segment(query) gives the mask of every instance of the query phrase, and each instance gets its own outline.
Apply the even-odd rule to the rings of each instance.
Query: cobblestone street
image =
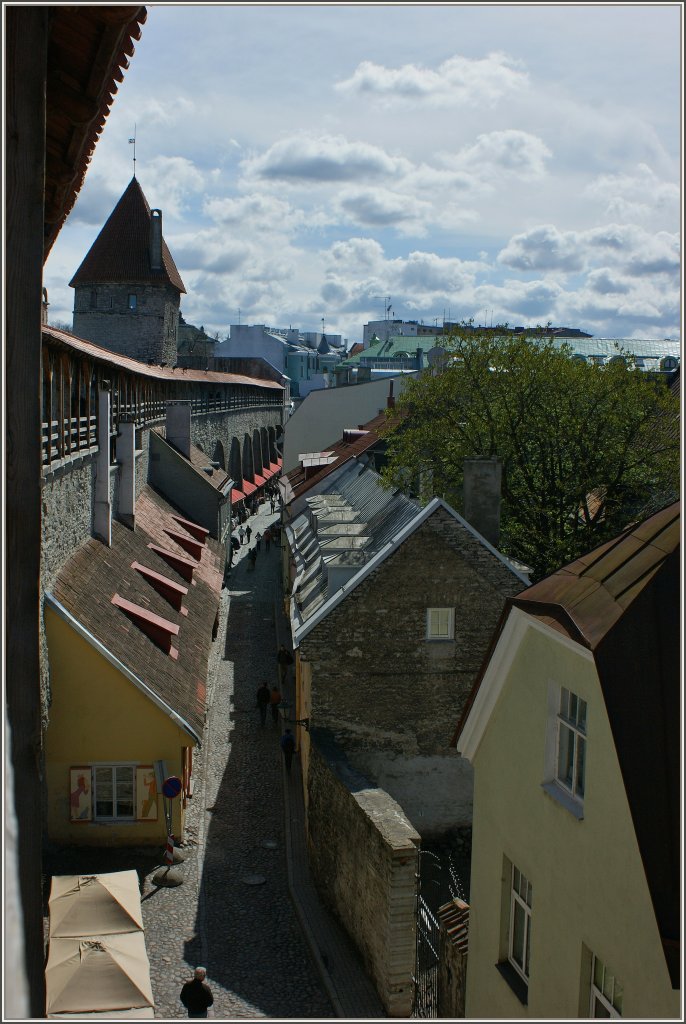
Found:
[[[214,996],[214,1018],[328,1018],[336,1016],[300,928],[289,893],[285,849],[280,727],[270,720],[261,727],[254,694],[263,679],[270,686],[277,680],[275,607],[278,591],[280,549],[273,545],[267,554],[263,541],[254,571],[248,567],[247,544],[241,548],[222,596],[219,633],[213,648],[208,684],[208,716],[202,749],[194,753],[194,796],[190,800],[184,862],[177,866],[184,883],[176,888],[158,888],[152,879],[160,864],[161,851],[64,851],[48,865],[54,873],[91,872],[136,867],[143,878],[142,904],[157,1019],[173,1019],[187,1016],[178,995],[196,964],[204,964]],[[277,519],[266,504],[250,519],[253,535]]]

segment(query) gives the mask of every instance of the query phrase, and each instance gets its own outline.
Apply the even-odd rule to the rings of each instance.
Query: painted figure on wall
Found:
[[[157,784],[153,767],[137,768],[136,788],[137,798],[137,818],[147,820],[157,820],[158,815],[157,802]]]
[[[70,820],[75,821],[91,821],[92,811],[90,776],[90,770],[86,768],[75,768],[70,770]]]

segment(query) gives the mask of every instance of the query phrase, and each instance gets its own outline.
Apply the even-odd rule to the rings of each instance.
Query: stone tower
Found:
[[[116,352],[146,362],[177,364],[177,329],[181,294],[186,290],[162,234],[162,215],[160,210],[151,209],[137,180],[134,176],[69,284],[75,289],[73,328],[75,334]]]

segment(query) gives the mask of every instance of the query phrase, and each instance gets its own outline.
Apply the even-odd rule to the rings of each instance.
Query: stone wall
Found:
[[[438,1007],[438,1017],[445,1019],[465,1018],[465,1002],[468,950],[469,906],[461,899],[454,899],[440,908],[438,915],[439,921]]]
[[[72,330],[78,336],[92,341],[112,351],[146,362],[151,358],[156,364],[164,361],[172,367],[177,361],[176,335],[178,322],[180,296],[178,291],[169,285],[145,285],[140,282],[117,284],[98,283],[92,286],[80,286],[76,288]],[[136,295],[136,310],[129,309],[129,297],[132,293]]]
[[[367,971],[375,984],[387,1014],[392,1017],[408,1017],[412,1009],[415,954],[415,919],[419,837],[395,801],[351,768],[328,732],[316,729],[312,731],[308,775],[308,841],[311,872],[321,897],[341,922],[359,950]]]

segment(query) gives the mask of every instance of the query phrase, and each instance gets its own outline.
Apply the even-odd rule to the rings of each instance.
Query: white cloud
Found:
[[[486,58],[477,59],[456,55],[443,62],[436,69],[408,63],[398,68],[390,68],[368,61],[360,63],[350,78],[338,82],[335,87],[342,94],[366,97],[371,96],[385,101],[406,103],[410,101],[438,106],[470,105],[479,107],[494,104],[505,96],[526,87],[528,83],[528,76],[521,68],[521,63],[502,53],[491,53]]]
[[[680,199],[680,189],[676,183],[660,180],[651,167],[643,163],[637,166],[635,171],[604,175],[600,175],[585,186],[584,195],[604,203],[606,216],[628,220],[646,220],[655,211],[665,211],[678,216]]]
[[[457,155],[455,159],[458,166],[480,177],[491,178],[506,175],[513,175],[527,181],[532,181],[542,178],[546,172],[545,161],[551,159],[552,153],[543,141],[530,133],[519,130],[509,129],[479,135],[475,143],[462,149]]]
[[[512,237],[506,247],[498,253],[497,262],[512,268],[525,271],[540,270],[571,272],[581,270],[584,264],[583,256],[578,249],[578,236],[573,232],[562,233],[553,225],[548,224],[537,227],[528,232]]]
[[[260,156],[248,158],[243,162],[242,167],[246,175],[259,177],[263,179],[321,183],[341,182],[380,178],[392,178],[409,169],[412,164],[404,158],[391,156],[378,146],[363,141],[351,142],[341,136],[324,135],[316,137],[303,134],[279,140]]]
[[[427,227],[426,222],[433,219],[434,215],[431,204],[416,197],[382,188],[368,188],[366,189],[349,189],[342,192],[338,200],[341,210],[355,223],[367,226],[393,226],[401,233],[405,230],[416,235],[426,233]]]
[[[205,176],[190,159],[179,156],[170,157],[159,155],[146,162],[138,174],[143,190],[151,199],[151,204],[160,206],[165,214],[181,219],[189,208],[192,197],[202,192],[205,186]]]

